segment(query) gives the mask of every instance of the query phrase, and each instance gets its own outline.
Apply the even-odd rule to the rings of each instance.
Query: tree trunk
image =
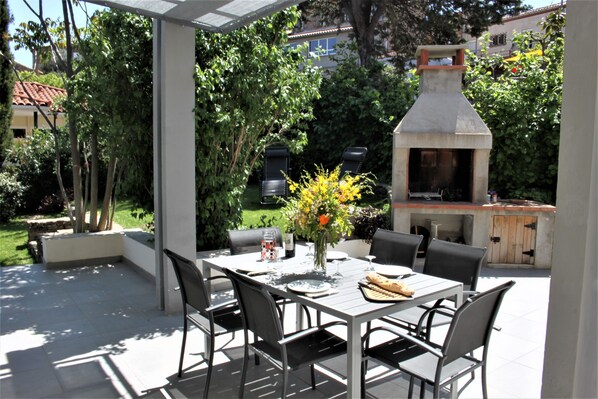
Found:
[[[376,58],[375,43],[375,33],[380,19],[383,14],[385,6],[384,2],[380,1],[375,3],[371,0],[351,0],[351,10],[350,21],[355,33],[355,37],[358,45],[358,51],[361,66],[367,66],[370,62]]]
[[[95,130],[92,130],[91,135],[91,142],[90,146],[91,152],[90,194],[90,210],[89,231],[98,231],[98,222],[97,218],[98,206],[98,188],[99,162],[98,149],[97,134]]]
[[[112,153],[107,168],[107,174],[106,187],[104,195],[103,204],[100,219],[98,225],[98,229],[101,231],[108,229],[111,223],[109,215],[112,203],[112,192],[114,188],[114,181],[117,162],[116,156]]]

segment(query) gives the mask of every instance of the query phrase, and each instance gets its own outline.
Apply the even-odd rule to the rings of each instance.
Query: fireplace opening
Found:
[[[431,192],[442,193],[442,200],[449,201],[459,201],[472,202],[473,162],[473,149],[445,149],[411,148],[409,152],[408,188],[411,193],[418,192]]]

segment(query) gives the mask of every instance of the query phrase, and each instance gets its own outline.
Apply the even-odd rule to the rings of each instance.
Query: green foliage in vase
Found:
[[[285,47],[288,33],[297,22],[299,15],[295,8],[283,11],[225,35],[198,31],[196,42],[196,141],[197,243],[199,249],[212,249],[226,246],[228,229],[236,228],[241,224],[242,212],[241,199],[252,169],[259,164],[261,155],[266,146],[272,143],[286,144],[293,152],[297,152],[307,142],[303,129],[306,121],[312,118],[312,102],[318,95],[320,75],[301,55],[300,51]]]
[[[539,34],[529,32],[517,35],[514,40],[520,50],[518,60],[506,62],[500,55],[487,56],[487,43],[482,48],[482,56],[468,55],[469,69],[465,76],[466,89],[465,94],[493,134],[493,145],[490,160],[489,186],[503,198],[519,198],[554,203],[556,191],[563,75],[563,58],[565,17],[562,13],[556,12],[547,17],[542,24],[543,32]],[[534,55],[531,50],[540,50],[541,55]]]

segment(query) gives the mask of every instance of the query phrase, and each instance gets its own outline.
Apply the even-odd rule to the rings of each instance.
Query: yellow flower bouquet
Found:
[[[326,261],[326,244],[330,243],[333,247],[344,236],[350,235],[353,230],[350,204],[361,198],[362,193],[370,190],[371,184],[371,179],[365,175],[345,175],[340,179],[340,166],[330,172],[318,166],[314,177],[307,173],[303,174],[298,183],[288,179],[291,197],[284,201],[283,213],[288,219],[288,228],[295,231],[297,235],[315,243],[315,250],[314,265],[316,269],[325,269]]]

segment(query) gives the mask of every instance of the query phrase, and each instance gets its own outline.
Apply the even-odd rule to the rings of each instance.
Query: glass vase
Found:
[[[314,258],[314,270],[318,272],[326,272],[327,254],[327,233],[320,233],[317,237],[314,244],[315,251]]]

